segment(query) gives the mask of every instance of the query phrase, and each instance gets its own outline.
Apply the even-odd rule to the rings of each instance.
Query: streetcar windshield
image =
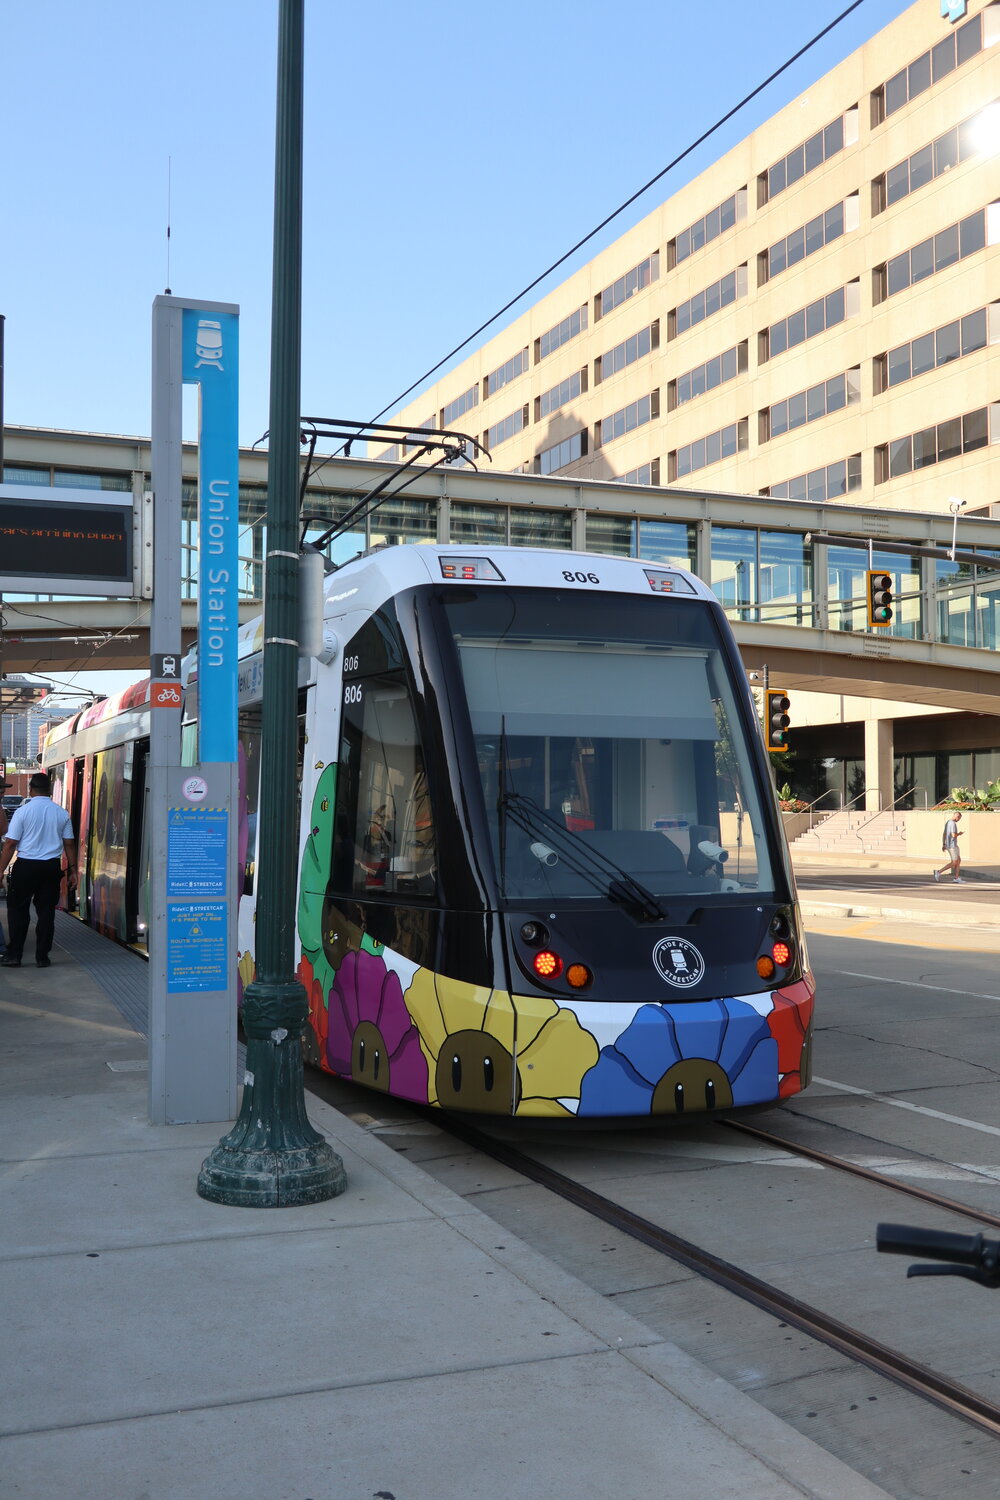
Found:
[[[708,603],[667,597],[494,588],[444,590],[442,599],[458,651],[501,892],[508,900],[591,897],[598,893],[642,902],[647,896],[771,891],[773,887],[764,814],[717,624]],[[631,897],[622,897],[622,875],[635,882]]]

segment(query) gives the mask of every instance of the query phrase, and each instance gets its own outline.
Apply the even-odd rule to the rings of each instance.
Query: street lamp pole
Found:
[[[347,1182],[342,1161],[306,1117],[301,1039],[308,1015],[307,993],[293,971],[297,845],[296,829],[298,618],[298,482],[299,478],[304,0],[279,0],[279,21],[267,533],[264,625],[259,857],[257,863],[256,977],[244,993],[243,1022],[247,1040],[246,1077],[240,1117],[202,1166],[197,1186],[200,1196],[233,1206],[287,1206],[322,1201],[343,1192]]]

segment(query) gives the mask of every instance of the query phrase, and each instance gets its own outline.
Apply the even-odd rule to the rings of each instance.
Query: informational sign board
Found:
[[[236,868],[237,776],[233,764],[201,764],[163,769],[165,806],[152,806],[153,820],[165,829],[163,868],[164,913],[156,958],[163,971],[163,1001],[151,1007],[150,1062],[163,1123],[230,1118],[235,1094],[235,1047],[237,1016],[235,1003],[236,923],[240,891]],[[154,799],[161,795],[158,778]]]
[[[135,567],[137,518],[132,494],[5,484],[0,485],[0,592],[34,592],[133,597],[140,593]]]
[[[242,885],[237,869],[237,761],[238,307],[164,296],[154,299],[152,466],[155,542],[153,552],[154,594],[150,625],[150,783],[151,851],[149,1112],[153,1124],[231,1120],[237,1109],[236,1039],[237,915]],[[198,689],[186,697],[185,713],[197,723],[199,764],[181,766],[181,604],[182,387],[192,382],[199,386],[198,485],[199,565]]]

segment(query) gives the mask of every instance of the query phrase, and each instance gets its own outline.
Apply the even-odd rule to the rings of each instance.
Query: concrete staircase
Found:
[[[804,856],[809,854],[876,855],[887,857],[906,857],[906,813],[896,811],[873,813],[857,809],[828,814],[792,842],[792,853]]]

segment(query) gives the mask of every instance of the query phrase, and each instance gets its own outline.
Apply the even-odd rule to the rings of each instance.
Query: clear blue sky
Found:
[[[420,6],[385,0],[361,6],[306,0],[306,51],[302,407],[308,414],[370,419],[846,7],[848,0],[688,3],[636,0],[621,8],[579,0],[506,0],[495,7],[438,0]],[[0,170],[4,226],[0,241],[0,312],[6,315],[6,421],[10,423],[148,435],[151,302],[167,283],[167,180],[171,160],[170,288],[177,294],[241,305],[241,438],[252,443],[267,429],[277,0],[105,0],[86,6],[78,0],[0,4]],[[833,32],[551,279],[553,286],[904,10],[907,0],[866,0]]]

